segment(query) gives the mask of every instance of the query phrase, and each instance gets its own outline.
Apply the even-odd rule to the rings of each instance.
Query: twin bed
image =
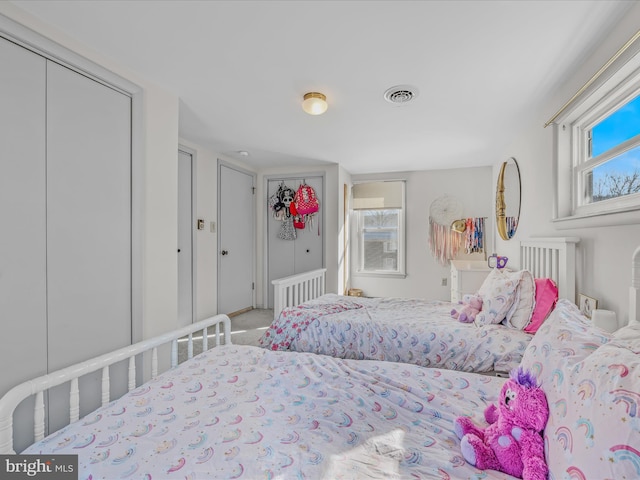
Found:
[[[482,426],[484,407],[496,401],[505,378],[388,361],[343,359],[303,352],[276,351],[257,347],[220,344],[218,332],[229,341],[229,318],[217,316],[160,338],[153,339],[17,386],[0,401],[0,454],[13,453],[11,412],[25,398],[36,395],[36,423],[34,443],[21,453],[54,458],[62,454],[78,455],[79,479],[110,479],[299,478],[322,479],[359,478],[512,479],[509,475],[490,470],[481,471],[464,462],[452,421],[463,414]],[[572,302],[562,299],[528,344],[520,365],[536,373],[547,396],[551,416],[544,431],[545,453],[551,479],[640,478],[640,327],[635,322],[611,334],[592,326]],[[108,374],[109,366],[128,358],[133,379],[138,362],[150,367],[153,378],[137,387],[130,379],[129,392],[117,400],[110,400],[107,380],[101,407],[79,419],[78,414],[77,376],[96,371]],[[216,346],[157,375],[161,345],[189,334],[189,343],[202,327],[204,339],[215,328]],[[45,437],[42,392],[56,385],[71,382],[71,424]],[[639,297],[640,273],[634,279],[632,302]],[[633,263],[640,263],[640,248]],[[178,363],[175,347],[172,363]]]
[[[269,349],[317,353],[341,358],[382,360],[411,363],[422,366],[505,375],[519,364],[526,348],[532,337],[532,332],[525,331],[523,322],[517,328],[504,322],[492,324],[461,323],[451,317],[451,310],[461,306],[449,302],[399,298],[367,298],[325,294],[322,288],[324,269],[274,281],[276,304],[274,310],[274,321],[259,341],[262,346]],[[575,296],[575,246],[578,241],[576,237],[535,238],[521,243],[520,267],[536,278],[549,278],[555,282],[560,297],[573,300]],[[510,293],[522,305],[525,300],[524,289],[518,288]],[[527,293],[530,298],[535,292],[530,285]],[[514,277],[522,272],[513,272]],[[514,301],[514,312],[518,306]],[[517,282],[525,283],[518,277]],[[528,306],[532,307],[531,297]]]

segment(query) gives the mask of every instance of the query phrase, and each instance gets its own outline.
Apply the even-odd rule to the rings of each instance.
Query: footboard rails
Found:
[[[170,368],[178,366],[178,339],[187,340],[187,358],[192,358],[194,333],[202,333],[202,351],[210,349],[209,336],[215,337],[215,347],[222,343],[231,344],[231,329],[229,317],[225,315],[217,315],[188,326],[137,343],[22,383],[12,388],[0,400],[0,454],[14,454],[13,425],[14,411],[23,400],[35,395],[33,443],[43,439],[45,431],[45,412],[44,393],[50,389],[69,382],[69,424],[79,420],[80,404],[80,395],[78,378],[101,370],[101,397],[102,407],[111,402],[109,366],[128,360],[127,390],[130,391],[136,388],[136,359],[143,361],[146,353],[150,353],[150,378],[155,378],[158,374],[158,348],[170,344]]]
[[[298,305],[303,302],[315,299],[325,293],[325,278],[326,268],[315,270],[278,279],[272,281],[274,288],[274,319],[277,319],[284,308]]]

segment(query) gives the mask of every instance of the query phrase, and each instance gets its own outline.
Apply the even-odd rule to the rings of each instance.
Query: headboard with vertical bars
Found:
[[[576,244],[581,240],[577,237],[544,237],[525,240],[520,242],[520,268],[530,270],[535,278],[552,278],[557,284],[560,298],[566,298],[576,303]]]

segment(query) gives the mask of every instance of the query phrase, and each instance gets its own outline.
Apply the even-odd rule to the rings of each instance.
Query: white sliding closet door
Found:
[[[274,298],[274,289],[271,282],[276,279],[317,269],[323,268],[323,243],[324,231],[322,222],[324,206],[323,202],[324,184],[324,176],[310,176],[267,180],[267,199],[277,192],[281,181],[286,186],[295,190],[304,182],[313,188],[320,204],[320,211],[315,214],[312,222],[303,229],[296,231],[298,237],[294,240],[282,240],[277,236],[282,226],[282,222],[274,218],[271,211],[267,208],[267,240],[268,244],[267,265],[267,304],[269,308],[273,308]]]
[[[0,379],[0,396],[20,382],[131,343],[132,338],[131,259],[131,103],[130,97],[0,37],[0,242],[0,365],[4,366]],[[69,385],[62,385],[47,396],[49,430],[55,430],[68,418]],[[99,405],[101,381],[98,374],[81,378],[81,416]],[[24,404],[14,424],[16,448],[27,446],[26,432],[33,431],[33,409],[27,410]],[[110,371],[112,376],[126,375],[126,365],[118,365]],[[125,393],[112,388],[112,393]]]
[[[3,367],[0,377],[0,396],[5,394],[11,387],[34,376],[46,373],[47,338],[46,325],[46,219],[45,176],[45,59],[0,37],[0,97],[0,189],[0,363]],[[33,410],[23,407],[16,421],[32,431]],[[16,431],[16,443],[21,444],[26,440]]]
[[[48,354],[50,371],[131,343],[131,104],[130,97],[53,62],[48,62],[47,78],[47,238],[48,328],[49,339]],[[96,404],[99,397],[99,379],[84,379],[95,384]],[[93,406],[81,406],[81,416]]]

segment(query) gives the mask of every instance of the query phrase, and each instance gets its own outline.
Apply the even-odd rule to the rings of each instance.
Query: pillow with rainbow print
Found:
[[[607,344],[603,345],[578,363],[554,376],[553,384],[544,386],[549,401],[550,415],[544,434],[546,460],[549,467],[551,480],[570,479],[622,479],[640,478],[640,329],[624,326]]]

